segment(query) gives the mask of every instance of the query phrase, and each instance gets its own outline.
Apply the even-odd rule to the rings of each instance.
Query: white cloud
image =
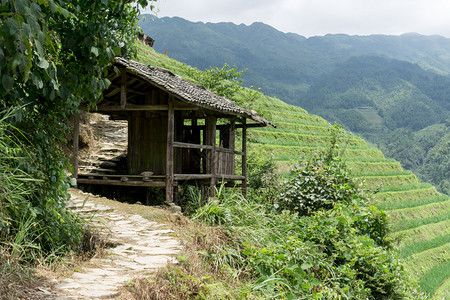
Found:
[[[294,32],[305,36],[322,35],[329,33],[341,33],[365,35],[370,34],[400,34],[410,32],[417,32],[423,34],[438,34],[450,37],[450,23],[449,19],[450,7],[450,1],[446,0],[277,0],[229,0],[225,1],[199,0],[159,0],[156,5],[159,9],[158,16],[178,16],[192,21],[215,22],[229,22],[250,24],[257,21],[266,23],[284,32]]]

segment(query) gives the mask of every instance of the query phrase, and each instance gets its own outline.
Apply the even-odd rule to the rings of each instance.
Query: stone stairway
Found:
[[[79,173],[115,174],[119,171],[121,167],[120,163],[127,151],[127,131],[128,125],[126,121],[113,121],[109,120],[108,116],[102,115],[97,115],[89,122],[95,138],[97,140],[96,151],[90,155],[80,156],[79,161]]]
[[[68,300],[95,299],[122,299],[121,290],[126,283],[136,277],[149,276],[159,268],[165,266],[170,262],[174,263],[178,262],[175,257],[180,251],[182,247],[181,242],[171,235],[172,231],[165,225],[150,221],[138,215],[125,213],[108,206],[96,203],[97,196],[74,189],[70,190],[71,199],[67,207],[87,220],[99,230],[104,239],[113,246],[106,251],[102,257],[96,257],[91,259],[88,266],[74,272],[71,276],[57,280],[53,287],[42,286],[36,294],[36,299]]]

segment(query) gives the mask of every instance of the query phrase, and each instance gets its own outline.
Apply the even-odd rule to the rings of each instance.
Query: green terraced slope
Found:
[[[412,278],[418,281],[422,289],[431,294],[440,294],[440,299],[444,296],[450,299],[450,198],[437,192],[432,185],[421,183],[412,172],[403,170],[397,161],[385,158],[381,151],[366,144],[364,140],[348,133],[340,146],[343,155],[355,176],[365,180],[368,186],[379,191],[374,198],[375,204],[390,213],[395,235],[401,238],[400,247],[400,255],[405,261]],[[281,172],[287,172],[291,166],[301,159],[309,157],[313,151],[321,149],[328,143],[332,126],[320,117],[308,114],[304,109],[289,105],[278,99],[262,96],[254,105],[254,109],[261,113],[277,125],[277,128],[265,128],[250,130],[248,134],[249,142],[249,150],[273,156]],[[144,63],[166,68],[179,75],[182,64],[165,56],[156,53],[150,48],[139,44],[138,60]]]

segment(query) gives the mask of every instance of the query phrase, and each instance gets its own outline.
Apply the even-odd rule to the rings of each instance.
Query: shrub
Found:
[[[45,192],[40,193],[39,189],[45,184],[35,172],[40,172],[32,167],[38,158],[27,151],[27,147],[17,138],[22,132],[5,121],[12,115],[13,110],[9,110],[0,115],[0,244],[12,254],[16,260],[31,262],[46,254],[62,252],[73,249],[80,243],[80,234],[83,229],[82,224],[78,217],[69,212],[64,208],[63,199],[49,199]]]

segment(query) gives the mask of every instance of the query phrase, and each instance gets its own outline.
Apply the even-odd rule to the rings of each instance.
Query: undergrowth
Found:
[[[35,174],[38,170],[31,167],[35,158],[31,150],[22,143],[19,137],[24,138],[23,133],[8,122],[13,110],[0,112],[0,299],[27,299],[29,295],[24,294],[36,278],[32,270],[38,265],[47,265],[56,261],[69,254],[75,253],[86,258],[91,257],[99,248],[99,238],[85,222],[65,208],[65,199],[48,199],[38,192],[43,180]]]
[[[135,281],[130,289],[140,299],[426,299],[426,296],[417,292],[396,255],[393,243],[389,236],[390,226],[386,214],[372,205],[370,195],[350,176],[350,172],[336,154],[337,138],[328,151],[317,154],[305,162],[301,162],[288,179],[283,181],[276,177],[257,175],[271,170],[271,162],[257,159],[251,161],[250,167],[259,170],[249,175],[255,191],[249,191],[247,199],[235,189],[220,188],[215,197],[204,203],[199,193],[192,189],[189,203],[190,225],[182,229],[183,239],[187,240],[185,252],[179,257],[179,264],[160,270],[155,278]]]

